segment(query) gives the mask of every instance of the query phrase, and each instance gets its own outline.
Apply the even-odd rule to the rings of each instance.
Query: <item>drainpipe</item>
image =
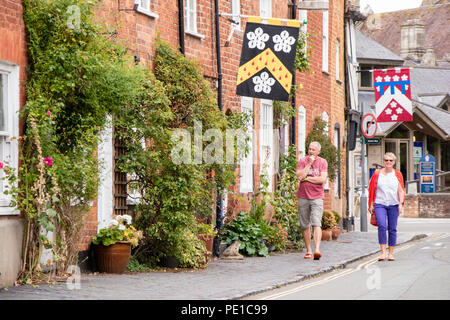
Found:
[[[292,107],[294,110],[294,115],[292,118],[290,130],[290,141],[291,139],[290,144],[295,146],[296,142],[296,94],[294,94],[292,98]],[[292,0],[292,19],[296,20],[297,14],[297,7],[296,0]],[[296,73],[297,71],[295,67],[292,82],[292,86],[295,87],[296,85]]]
[[[185,52],[184,29],[184,9],[183,0],[178,0],[179,16],[179,39],[180,51],[184,56]]]
[[[222,76],[221,63],[220,40],[219,12],[219,0],[214,0],[215,12],[215,22],[216,44],[217,66],[217,73],[218,77],[217,82],[217,91],[218,89],[217,97],[217,101],[220,112],[223,109],[222,104]],[[219,232],[222,228],[223,211],[222,204],[222,200],[216,189],[216,227]],[[213,246],[213,253],[216,257],[220,255],[220,239],[218,234],[214,239]]]

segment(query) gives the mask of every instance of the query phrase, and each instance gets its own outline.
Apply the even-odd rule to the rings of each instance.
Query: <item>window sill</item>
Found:
[[[201,40],[205,39],[205,35],[202,35],[195,32],[189,31],[185,31],[185,33],[193,37],[197,38]]]
[[[155,13],[137,6],[137,7],[134,9],[138,12],[154,19],[158,19],[159,15]]]
[[[20,213],[20,211],[15,209],[11,207],[4,206],[0,206],[0,216],[4,216],[8,215],[13,216],[18,216]]]
[[[328,76],[330,76],[330,73],[328,71],[322,70],[322,73]]]
[[[336,79],[336,82],[340,84],[343,84],[343,81],[339,79]]]

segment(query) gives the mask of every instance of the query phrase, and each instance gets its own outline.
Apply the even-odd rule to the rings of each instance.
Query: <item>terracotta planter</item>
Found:
[[[94,249],[96,260],[97,266],[100,272],[121,274],[125,271],[129,261],[131,254],[131,244],[127,242],[119,242],[109,246],[105,246],[101,244],[94,245]]]
[[[198,234],[197,236],[200,240],[204,241],[206,249],[209,252],[205,254],[205,262],[207,263],[210,256],[212,252],[213,246],[213,237],[210,237],[203,234]]]
[[[335,240],[333,241],[337,240],[340,234],[340,229],[339,227],[335,227],[333,228],[332,229],[332,240]]]
[[[323,229],[322,232],[322,236],[321,240],[324,241],[330,241],[332,236],[332,230],[330,229]]]

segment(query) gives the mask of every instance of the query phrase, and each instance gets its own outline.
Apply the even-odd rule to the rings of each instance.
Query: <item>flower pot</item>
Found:
[[[339,227],[336,227],[332,228],[332,240],[336,241],[338,238],[340,233],[340,229]]]
[[[121,274],[125,271],[129,261],[131,254],[131,244],[127,242],[118,242],[107,247],[101,244],[94,245],[94,251],[96,259],[97,266],[100,272]]]
[[[323,229],[322,232],[322,236],[321,240],[324,241],[330,241],[332,236],[332,230],[330,229]]]

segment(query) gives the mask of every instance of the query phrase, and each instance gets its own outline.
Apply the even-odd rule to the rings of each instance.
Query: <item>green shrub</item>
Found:
[[[256,255],[261,256],[268,256],[268,249],[263,241],[264,235],[265,237],[264,231],[261,227],[262,220],[257,220],[245,212],[240,212],[236,218],[231,222],[225,225],[222,237],[223,241],[227,244],[230,245],[236,241],[241,242],[240,251],[243,254],[247,256],[252,256]]]

